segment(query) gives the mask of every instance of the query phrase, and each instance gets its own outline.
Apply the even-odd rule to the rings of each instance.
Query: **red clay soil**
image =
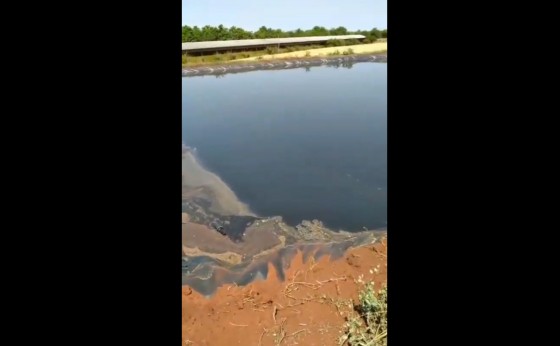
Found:
[[[312,259],[304,263],[302,254],[297,254],[286,273],[286,279],[283,283],[278,279],[274,267],[270,264],[268,278],[243,287],[228,285],[219,288],[215,295],[209,300],[186,286],[183,287],[182,312],[182,337],[183,345],[203,346],[238,345],[258,346],[279,345],[339,345],[339,339],[342,334],[346,317],[353,313],[353,305],[358,303],[358,294],[363,286],[361,282],[373,281],[378,289],[387,283],[387,250],[385,242],[349,250],[343,258],[332,262],[326,256],[317,262]]]

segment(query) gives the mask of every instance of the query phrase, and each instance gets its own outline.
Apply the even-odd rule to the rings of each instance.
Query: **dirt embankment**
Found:
[[[386,239],[381,242],[347,251],[342,258],[332,261],[326,256],[316,262],[311,255],[305,262],[302,253],[298,253],[285,271],[285,280],[280,280],[274,267],[269,265],[267,278],[242,287],[231,285],[220,287],[214,296],[209,300],[187,286],[183,287],[182,317],[183,345],[263,345],[307,345],[311,346],[338,345],[345,318],[353,313],[353,307],[357,302],[359,292],[363,286],[362,282],[373,281],[379,289],[385,284],[387,279],[387,256]]]
[[[321,48],[297,51],[285,53],[267,55],[235,60],[238,61],[251,61],[273,59],[295,58],[310,57],[327,56],[339,52],[339,54],[350,49],[352,50],[353,54],[370,54],[382,52],[387,52],[387,42],[377,42],[379,43],[364,44],[344,46]]]

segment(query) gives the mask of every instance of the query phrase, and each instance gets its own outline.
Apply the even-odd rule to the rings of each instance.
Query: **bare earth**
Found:
[[[335,47],[313,49],[293,52],[270,55],[266,55],[259,57],[254,57],[243,59],[239,59],[235,61],[251,61],[269,59],[294,58],[310,56],[326,56],[338,50],[341,53],[348,49],[352,49],[354,54],[363,54],[385,52],[387,51],[387,42],[375,42],[377,43],[355,45]]]
[[[286,280],[280,280],[274,267],[270,265],[268,279],[256,281],[244,287],[229,285],[220,288],[210,300],[206,298],[187,286],[183,286],[182,311],[182,325],[183,345],[263,345],[298,345],[321,346],[339,345],[339,341],[346,317],[353,313],[353,305],[357,304],[358,294],[363,286],[361,282],[374,281],[377,288],[381,288],[387,282],[387,250],[386,240],[376,244],[353,249],[346,252],[343,258],[331,262],[327,256],[315,262],[311,256],[305,263],[301,252],[294,258],[286,272]]]

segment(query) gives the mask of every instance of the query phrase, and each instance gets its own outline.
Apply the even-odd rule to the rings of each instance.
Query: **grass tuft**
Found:
[[[355,307],[356,314],[350,317],[345,326],[345,330],[340,339],[340,346],[346,343],[351,346],[387,346],[387,287],[377,291],[375,291],[373,283],[369,282],[359,294],[359,305]]]

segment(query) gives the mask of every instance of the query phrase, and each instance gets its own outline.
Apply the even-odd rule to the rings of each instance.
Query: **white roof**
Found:
[[[210,50],[214,49],[235,48],[257,46],[271,46],[281,44],[290,44],[305,43],[322,42],[330,40],[362,39],[366,37],[362,35],[335,35],[331,36],[321,36],[303,37],[281,38],[258,39],[240,40],[215,41],[193,42],[188,42],[182,43],[182,51],[207,49]]]

